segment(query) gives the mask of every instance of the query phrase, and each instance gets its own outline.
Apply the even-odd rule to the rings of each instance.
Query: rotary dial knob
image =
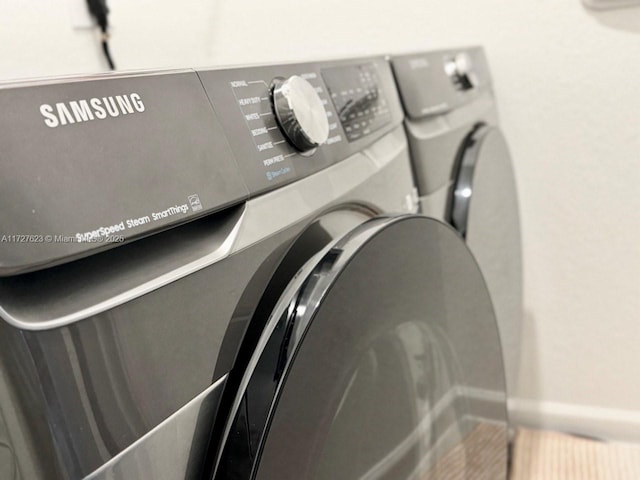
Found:
[[[329,124],[324,106],[321,99],[313,86],[306,80],[299,76],[294,75],[287,79],[277,78],[273,80],[271,92],[274,110],[278,124],[290,143],[303,154],[311,155],[321,145],[327,141],[329,133]]]
[[[472,61],[470,57],[467,53],[460,53],[446,62],[445,69],[448,75],[452,77],[457,88],[461,90],[468,90],[477,87],[479,82],[476,74],[474,70]]]

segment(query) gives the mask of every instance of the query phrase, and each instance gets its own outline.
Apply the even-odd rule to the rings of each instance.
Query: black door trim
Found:
[[[454,169],[454,182],[448,204],[446,219],[460,234],[464,238],[466,238],[469,213],[473,194],[473,185],[474,175],[483,141],[487,138],[490,133],[498,129],[483,123],[480,123],[466,136],[459,150]]]

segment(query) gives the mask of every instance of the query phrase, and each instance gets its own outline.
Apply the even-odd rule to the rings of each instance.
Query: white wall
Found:
[[[526,318],[521,386],[512,404],[517,421],[613,438],[640,441],[640,162],[640,8],[592,16],[575,0],[456,0],[356,0],[352,1],[248,0],[111,0],[113,29],[112,52],[121,69],[243,63],[391,52],[480,43],[486,45],[494,75],[504,129],[512,148],[521,198],[525,267]],[[41,0],[21,1],[0,0],[3,20],[0,30],[0,79],[99,71],[104,64],[93,32],[72,30],[66,3]]]

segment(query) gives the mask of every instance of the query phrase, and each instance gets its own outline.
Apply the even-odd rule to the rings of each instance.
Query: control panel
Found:
[[[378,77],[378,70],[373,62],[364,64],[344,66],[323,70],[322,75],[348,140],[353,141],[369,134],[386,125],[391,121],[391,117],[384,92],[380,85]]]
[[[447,50],[392,57],[392,64],[402,100],[409,117],[415,119],[444,113],[472,101],[480,95],[491,89],[491,80],[486,59],[482,47],[453,50]]]
[[[403,113],[388,61],[381,57],[356,60],[196,71],[182,70],[120,74],[4,84],[0,86],[0,141],[3,146],[3,160],[0,170],[0,225],[0,276],[24,272],[61,263],[178,225],[223,209],[315,173],[362,150],[402,123]]]
[[[361,150],[402,122],[403,115],[390,66],[383,57],[354,60],[287,65],[273,65],[237,69],[203,70],[197,72],[225,131],[251,195],[259,194],[319,171]]]

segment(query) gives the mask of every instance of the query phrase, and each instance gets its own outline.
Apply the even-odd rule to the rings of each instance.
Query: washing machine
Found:
[[[396,56],[392,63],[406,115],[405,123],[422,212],[451,224],[465,241],[477,260],[491,293],[503,344],[508,393],[516,392],[519,367],[523,310],[522,303],[522,259],[518,199],[512,159],[504,136],[500,129],[493,86],[487,59],[481,46]]]
[[[489,292],[469,248],[448,224],[417,214],[402,109],[388,61],[377,57],[310,63],[217,69],[138,72],[5,84],[0,88],[2,161],[0,187],[0,479],[317,479],[506,478],[506,414],[501,349]]]

